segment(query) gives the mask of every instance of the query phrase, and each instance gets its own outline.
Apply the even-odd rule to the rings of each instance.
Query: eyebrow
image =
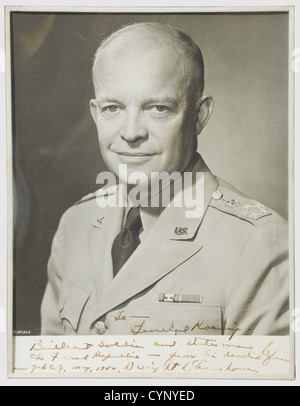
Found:
[[[145,101],[144,105],[153,104],[165,104],[163,103],[169,104],[173,104],[177,105],[178,103],[179,102],[175,99],[170,97],[167,97],[163,98],[152,98]]]
[[[112,103],[121,104],[121,102],[120,101],[116,99],[106,98],[99,98],[101,99],[97,99],[97,103]]]
[[[147,99],[143,102],[143,106],[150,105],[170,104],[171,105],[176,106],[176,107],[180,105],[181,101],[176,100],[175,98],[169,97],[163,97],[161,98],[151,98]],[[108,98],[104,97],[97,100],[97,104],[104,103],[108,103],[123,104],[120,100],[113,98]]]

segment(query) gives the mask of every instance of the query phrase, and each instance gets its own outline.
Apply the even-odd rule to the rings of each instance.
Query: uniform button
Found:
[[[95,324],[94,331],[95,329],[95,332],[99,335],[104,335],[106,331],[106,327],[104,323],[105,322],[99,321]]]
[[[212,197],[214,200],[218,200],[222,199],[223,195],[223,194],[222,192],[217,190],[217,191],[214,192],[212,196]]]

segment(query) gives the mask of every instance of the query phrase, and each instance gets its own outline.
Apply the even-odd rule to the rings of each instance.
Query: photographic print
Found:
[[[188,9],[38,8],[6,7],[6,28],[10,67],[7,77],[10,127],[12,240],[9,280],[11,285],[11,375],[19,377],[116,377],[293,379],[294,369],[291,311],[294,307],[293,196],[293,73],[291,67],[291,50],[293,43],[293,8],[194,8]]]

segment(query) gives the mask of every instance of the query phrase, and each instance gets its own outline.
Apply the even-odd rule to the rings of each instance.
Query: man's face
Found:
[[[152,172],[166,172],[171,173],[177,171],[183,172],[194,158],[197,147],[197,141],[195,123],[195,107],[188,96],[183,63],[175,53],[166,47],[160,48],[153,46],[147,48],[132,44],[130,48],[121,44],[112,44],[99,59],[95,67],[94,75],[96,84],[96,99],[91,101],[91,111],[97,126],[99,142],[103,158],[107,166],[115,175],[119,175],[119,164],[127,164],[128,175],[134,172],[143,172],[150,181]]]

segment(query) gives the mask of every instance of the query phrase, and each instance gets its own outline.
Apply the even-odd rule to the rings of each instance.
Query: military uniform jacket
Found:
[[[204,176],[205,185],[204,214],[201,218],[186,218],[186,207],[166,207],[145,238],[114,279],[113,276],[111,250],[112,244],[122,225],[125,208],[112,207],[100,208],[97,204],[96,194],[89,195],[69,209],[63,216],[53,242],[48,268],[48,282],[41,309],[42,323],[41,335],[87,335],[102,334],[117,335],[176,334],[199,335],[282,335],[289,334],[289,282],[288,259],[288,230],[286,222],[277,214],[259,203],[244,196],[227,183],[216,177],[206,168]]]

